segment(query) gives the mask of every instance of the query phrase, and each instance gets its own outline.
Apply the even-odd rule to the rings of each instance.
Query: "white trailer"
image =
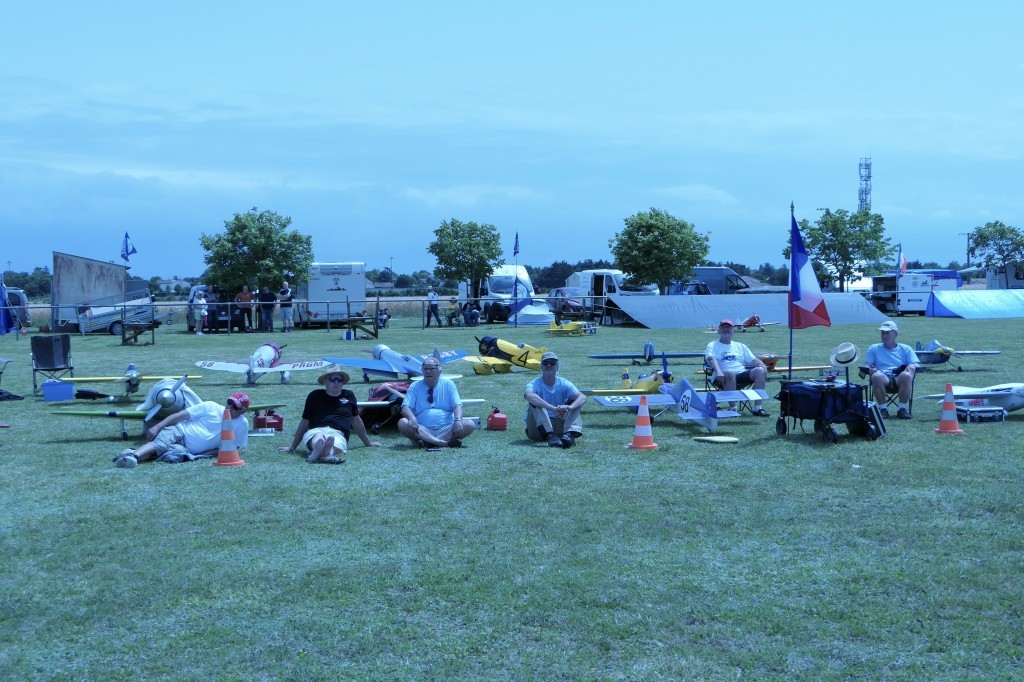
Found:
[[[871,302],[882,312],[900,315],[909,314],[925,315],[931,292],[938,290],[957,290],[963,282],[955,271],[949,271],[949,275],[942,274],[938,275],[934,272],[909,272],[905,274],[878,276],[872,278],[873,292],[870,297]]]
[[[365,262],[314,262],[309,269],[307,283],[297,286],[293,312],[296,324],[306,327],[313,325],[323,325],[343,321],[358,316],[367,308]]]

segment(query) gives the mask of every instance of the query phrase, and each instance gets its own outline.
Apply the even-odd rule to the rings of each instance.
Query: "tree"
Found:
[[[884,220],[881,215],[862,211],[851,213],[843,208],[835,212],[827,209],[820,209],[824,213],[812,227],[806,219],[799,222],[806,249],[817,270],[824,271],[826,279],[837,280],[839,291],[845,291],[845,284],[861,276],[867,264],[890,255],[895,251],[889,239],[884,236]],[[782,254],[789,260],[791,250],[788,245]]]
[[[428,246],[428,252],[435,256],[438,264],[433,273],[439,278],[471,282],[472,296],[479,295],[480,283],[505,261],[501,257],[500,236],[495,226],[489,224],[479,225],[472,221],[464,223],[453,218],[449,221],[444,221],[434,232],[436,239]]]
[[[977,259],[987,269],[1002,270],[1007,288],[1009,288],[1009,274],[1007,266],[1013,265],[1019,267],[1024,261],[1024,235],[1018,228],[1006,225],[1000,221],[993,221],[979,227],[975,227],[970,236],[970,244],[969,255]]]
[[[273,291],[282,279],[302,284],[307,280],[309,268],[313,260],[312,237],[288,229],[292,218],[269,211],[260,211],[255,207],[244,214],[235,214],[231,221],[225,221],[225,233],[220,235],[201,234],[200,241],[206,253],[204,260],[209,267],[203,277],[209,283],[230,291],[239,291],[245,283],[255,290],[263,284],[270,284]]]
[[[672,280],[684,280],[695,266],[704,261],[709,249],[709,236],[697,233],[693,225],[655,208],[640,212],[624,220],[625,228],[608,241],[617,265],[637,284],[658,284],[660,290],[664,290]]]

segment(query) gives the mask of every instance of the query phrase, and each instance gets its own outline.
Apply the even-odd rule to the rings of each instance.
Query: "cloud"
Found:
[[[442,188],[426,189],[415,187],[407,187],[401,191],[401,196],[424,204],[432,207],[445,206],[471,207],[493,199],[513,199],[518,200],[539,198],[542,194],[527,187],[517,186],[502,186],[479,184],[460,184]]]
[[[656,189],[657,193],[697,202],[704,202],[725,205],[734,205],[739,203],[738,199],[727,192],[704,184],[689,184]]]

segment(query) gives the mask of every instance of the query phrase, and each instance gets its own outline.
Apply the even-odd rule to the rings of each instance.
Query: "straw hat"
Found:
[[[857,346],[849,342],[843,342],[833,350],[830,356],[830,365],[837,367],[842,367],[854,364],[859,358],[859,350]]]
[[[339,375],[343,377],[343,383],[347,384],[350,382],[350,378],[349,374],[343,371],[337,364],[328,366],[325,371],[318,379],[318,383],[322,385],[326,383],[329,376]]]

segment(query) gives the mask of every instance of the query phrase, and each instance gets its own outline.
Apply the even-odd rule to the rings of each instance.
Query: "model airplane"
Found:
[[[496,373],[509,373],[513,365],[540,372],[540,361],[543,354],[547,352],[547,348],[536,348],[526,344],[516,344],[493,337],[486,336],[482,338],[477,338],[480,356],[466,356],[462,359],[472,362],[475,374],[483,375]]]
[[[1008,412],[1024,409],[1024,383],[1009,383],[982,388],[978,388],[959,386],[952,386],[952,390],[955,404],[960,407],[984,407],[989,406],[1001,408]],[[944,400],[945,393],[921,396],[917,399],[933,399]]]
[[[161,380],[148,391],[145,402],[133,410],[68,410],[52,411],[51,414],[66,416],[101,417],[120,419],[120,438],[127,441],[128,435],[125,428],[125,420],[142,420],[144,430],[168,416],[202,402],[201,398],[184,383],[190,377],[186,375],[176,380],[172,379]],[[280,403],[273,404],[251,405],[249,409],[253,411],[282,407]]]
[[[661,405],[664,409],[652,416],[656,417],[672,409],[681,420],[694,421],[706,428],[710,433],[714,433],[717,428],[718,419],[736,417],[741,414],[735,410],[718,410],[718,402],[737,402],[767,399],[767,392],[753,390],[698,392],[684,377],[679,382],[662,386],[659,393],[645,397],[648,405]],[[593,400],[604,407],[638,407],[641,396],[631,395],[618,396],[594,396]]]
[[[285,347],[272,342],[266,342],[259,346],[247,361],[201,361],[194,363],[197,367],[219,371],[245,373],[248,385],[254,385],[259,377],[270,372],[280,372],[280,382],[284,384],[290,382],[290,371],[321,369],[330,365],[330,362],[320,360],[285,363],[281,362],[281,351]]]
[[[735,331],[741,332],[745,332],[753,328],[757,328],[761,332],[765,332],[765,327],[779,325],[781,322],[762,322],[760,317],[755,314],[749,317],[745,320],[734,324]],[[713,326],[708,328],[709,332],[717,333],[718,326]]]
[[[623,369],[622,380],[619,388],[607,389],[586,389],[581,391],[584,395],[593,396],[630,395],[653,394],[658,393],[661,387],[672,382],[672,375],[667,366],[667,359],[663,356],[662,361],[663,366],[662,370],[639,376],[635,381],[631,381],[628,370]]]
[[[391,349],[387,345],[379,344],[372,349],[372,359],[364,358],[325,357],[326,364],[336,364],[340,366],[355,367],[363,370],[363,381],[368,383],[370,374],[382,376],[393,379],[409,379],[422,375],[421,368],[423,360],[429,357],[433,357],[443,364],[465,357],[467,352],[459,350],[452,350],[441,352],[436,349],[433,354],[419,355],[410,356],[401,354]]]
[[[125,375],[118,377],[74,377],[74,383],[123,383],[125,390],[125,396],[129,396],[138,392],[141,382],[146,381],[176,380],[179,377],[173,376],[145,376],[140,374],[133,363],[129,363]],[[96,394],[96,397],[107,398],[111,397],[103,394]],[[197,380],[203,378],[200,376],[192,376],[189,378]]]
[[[700,358],[704,357],[704,352],[656,352],[652,341],[644,343],[642,353],[638,354],[592,354],[587,357],[597,359],[632,359],[634,365],[638,365],[642,363],[649,364],[658,357],[671,358]]]
[[[825,370],[832,369],[832,365],[820,365],[798,366],[779,365],[780,356],[772,353],[764,353],[757,357],[763,362],[770,373],[787,373],[791,371],[802,371]]]
[[[921,364],[925,365],[940,364],[949,362],[952,356],[985,355],[999,354],[1002,352],[997,350],[981,351],[969,351],[957,350],[943,345],[934,339],[924,347],[921,342],[917,342],[915,351]]]
[[[549,328],[545,329],[547,333],[558,336],[583,336],[596,334],[597,328],[595,323],[582,322],[576,321],[564,323],[560,325],[552,321]]]

